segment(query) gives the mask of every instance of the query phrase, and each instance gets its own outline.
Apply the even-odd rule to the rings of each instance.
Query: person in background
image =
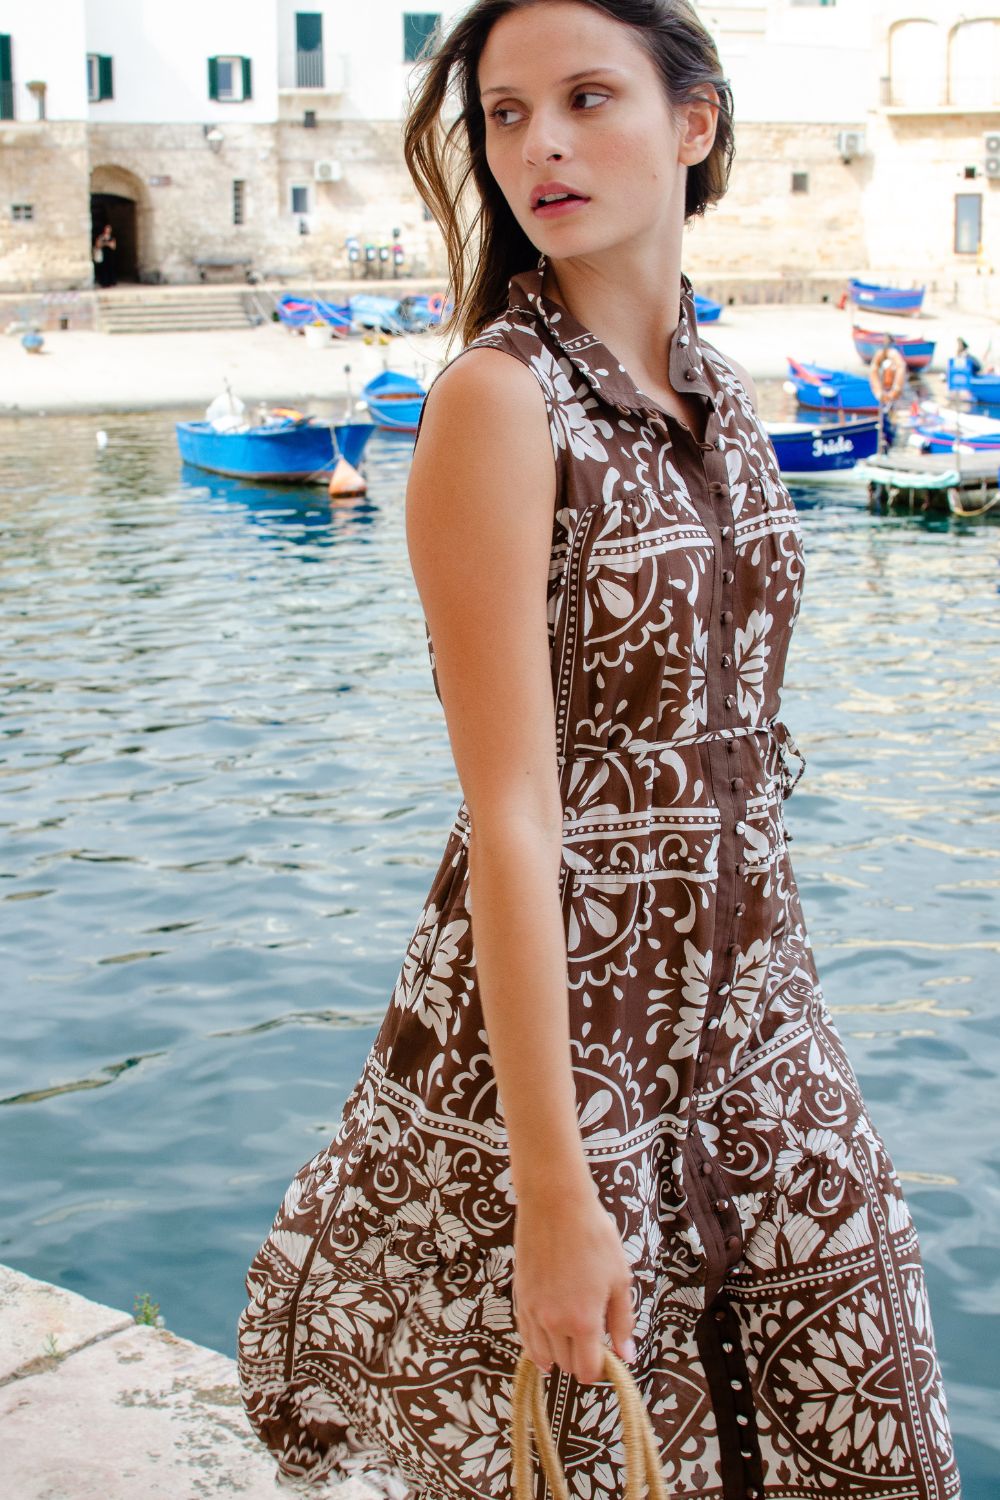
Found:
[[[117,243],[110,224],[105,224],[93,243],[92,250],[96,283],[102,287],[109,287],[116,284],[117,280],[115,265]]]
[[[977,376],[982,372],[982,365],[979,359],[970,352],[967,342],[960,336],[957,341],[956,357],[959,361],[963,361],[970,375]]]

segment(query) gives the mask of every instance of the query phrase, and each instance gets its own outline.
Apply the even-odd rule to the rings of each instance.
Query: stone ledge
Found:
[[[274,1482],[275,1464],[248,1424],[241,1402],[235,1363],[223,1355],[158,1328],[137,1324],[131,1316],[0,1264],[0,1338],[6,1383],[0,1384],[0,1422],[3,1432],[3,1494],[22,1500],[208,1500],[225,1495],[248,1500],[274,1500],[285,1491]],[[369,1500],[373,1491],[359,1478],[316,1489],[317,1500]],[[48,1353],[50,1336],[56,1340],[56,1354]]]

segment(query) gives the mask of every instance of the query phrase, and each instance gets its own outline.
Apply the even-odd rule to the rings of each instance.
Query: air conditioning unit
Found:
[[[318,182],[333,182],[340,181],[342,177],[342,166],[339,160],[316,160],[314,164],[314,179]]]
[[[988,179],[996,180],[1000,178],[1000,133],[992,132],[984,135],[985,159],[985,174]]]
[[[858,156],[865,154],[866,150],[865,132],[861,130],[847,130],[838,132],[837,139],[837,151],[845,161],[849,161]]]

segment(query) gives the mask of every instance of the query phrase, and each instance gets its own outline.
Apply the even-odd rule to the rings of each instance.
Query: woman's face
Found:
[[[711,105],[691,105],[674,121],[658,68],[630,28],[586,4],[571,0],[545,0],[506,13],[491,29],[481,55],[477,76],[484,115],[487,163],[520,226],[539,249],[557,258],[598,252],[649,232],[666,234],[673,223],[683,223],[684,166],[704,159],[714,138],[715,122]],[[540,186],[558,181],[580,197],[552,209],[534,207],[533,196]],[[718,99],[708,85],[697,92]]]

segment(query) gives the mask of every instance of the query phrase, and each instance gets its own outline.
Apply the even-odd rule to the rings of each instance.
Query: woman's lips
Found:
[[[563,216],[586,205],[591,200],[583,197],[575,196],[546,204],[540,204],[532,210],[536,216],[546,218]]]

